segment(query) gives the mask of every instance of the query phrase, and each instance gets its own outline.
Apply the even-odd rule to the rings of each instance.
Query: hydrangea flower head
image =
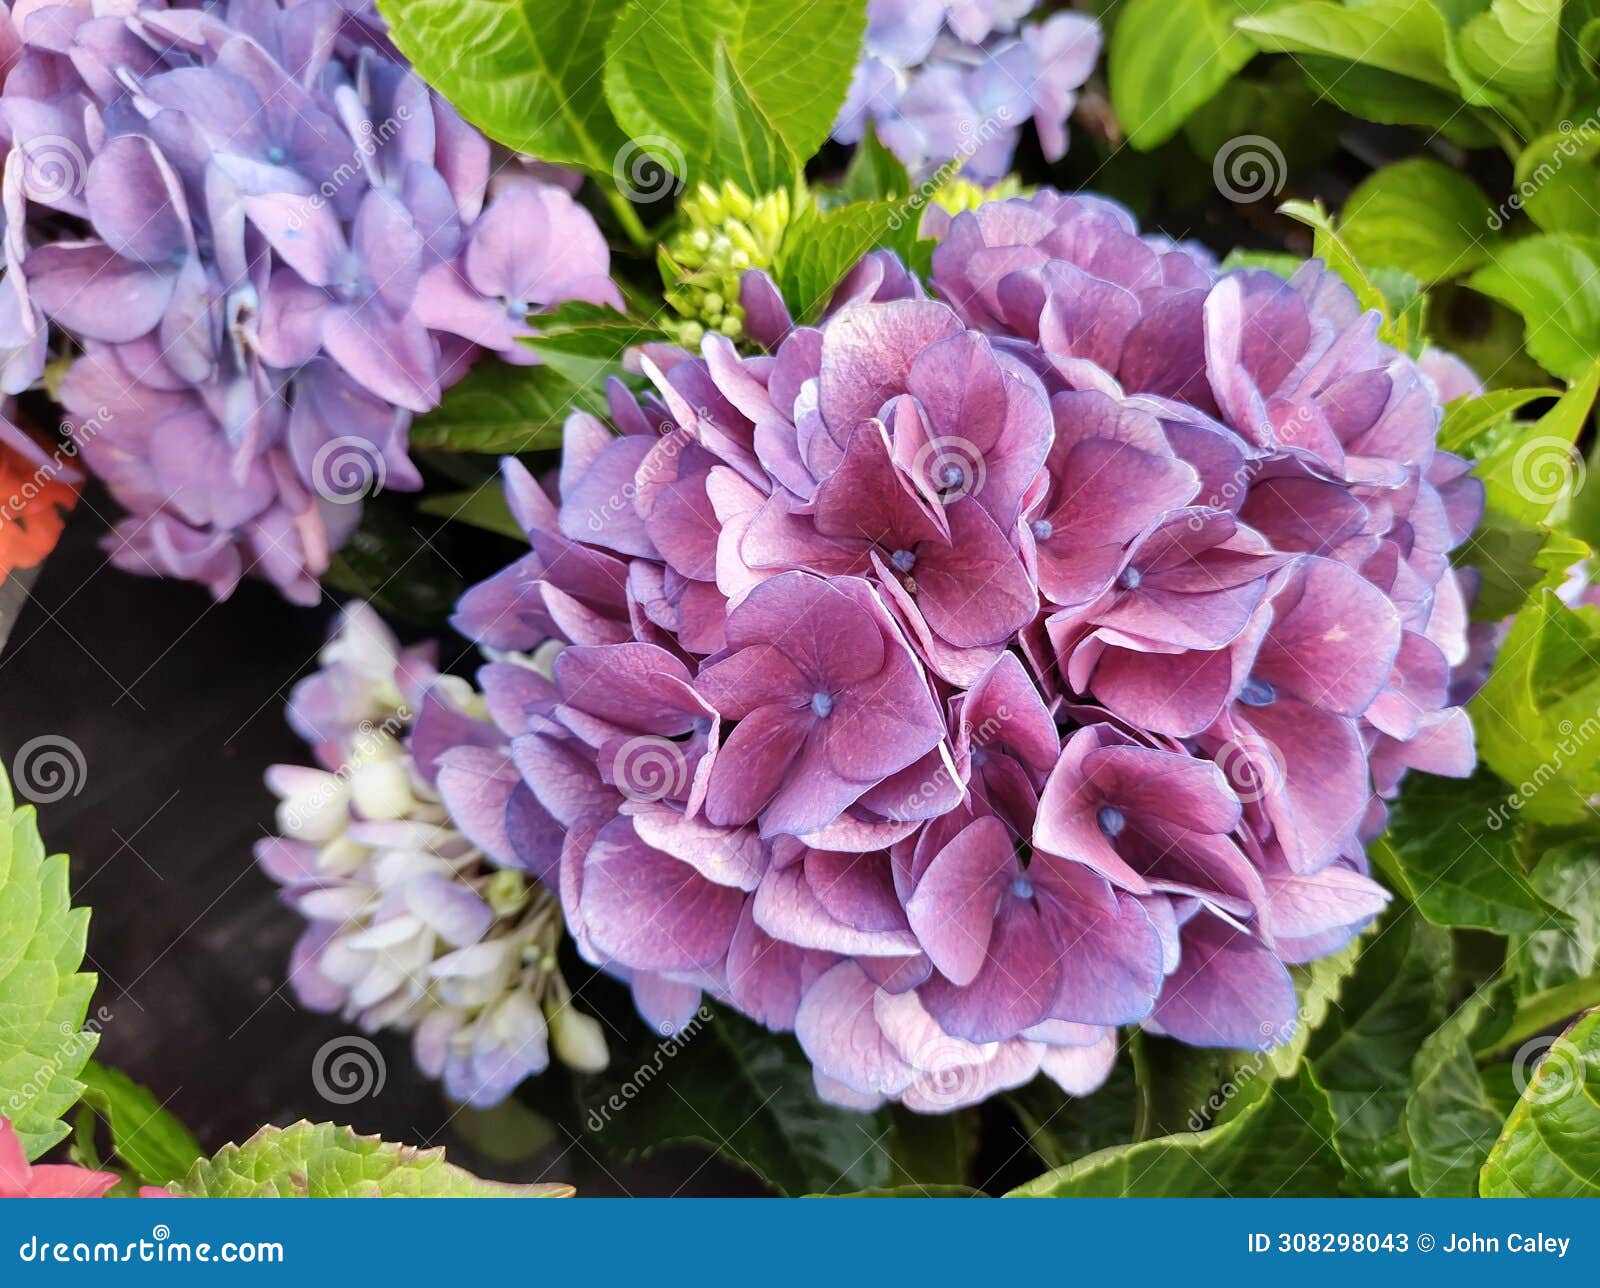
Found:
[[[516,163],[494,170],[489,144],[394,56],[371,4],[312,0],[239,0],[227,5],[141,3],[17,5],[0,15],[0,99],[6,274],[0,286],[0,386],[15,393],[40,377],[51,325],[82,350],[58,388],[82,457],[130,513],[109,538],[113,561],[133,571],[189,577],[226,596],[247,571],[266,578],[297,602],[315,601],[318,577],[355,525],[364,495],[421,486],[406,450],[408,425],[486,349],[514,362],[532,362],[530,317],[563,300],[619,302],[601,233],[566,190]]]
[[[1102,40],[1099,26],[1090,16],[1069,12],[1055,13],[1037,22],[1023,21],[1039,6],[1036,0],[870,0],[864,51],[832,135],[839,141],[854,144],[871,128],[918,180],[948,167],[982,183],[994,183],[1006,174],[1024,122],[1032,117],[1046,158],[1057,161],[1067,151],[1067,125],[1078,91],[1093,70]]]
[[[303,1005],[341,1013],[369,1031],[391,1027],[413,1032],[417,1063],[457,1101],[487,1108],[548,1064],[551,1046],[563,1063],[590,1071],[605,1067],[607,1050],[596,1020],[577,1011],[554,958],[562,927],[556,895],[537,882],[554,860],[530,873],[523,868],[539,807],[523,789],[519,852],[509,848],[504,831],[505,796],[499,797],[500,822],[486,825],[484,801],[516,783],[516,774],[484,698],[458,679],[437,674],[432,646],[402,650],[370,607],[349,608],[321,657],[322,668],[296,685],[289,707],[290,722],[313,748],[319,767],[279,765],[268,771],[282,834],[257,843],[257,861],[309,923],[291,957],[290,984]],[[535,670],[508,663],[488,680],[496,693],[541,692],[549,682]]]
[[[688,1016],[702,991],[798,1038],[827,1099],[865,1108],[893,1099],[925,1112],[971,1103],[1043,1072],[1077,1095],[1104,1079],[1124,1024],[1205,1046],[1267,1048],[1289,1037],[1298,1008],[1288,966],[1327,954],[1365,927],[1388,901],[1363,852],[1406,768],[1465,776],[1474,764],[1470,722],[1446,700],[1451,666],[1466,656],[1464,596],[1447,556],[1475,524],[1482,497],[1464,462],[1436,449],[1439,391],[1411,358],[1385,345],[1345,284],[1312,261],[1287,281],[1263,272],[1219,272],[1203,252],[1146,235],[1111,202],[1044,191],[953,215],[923,282],[882,251],[855,267],[816,326],[795,325],[764,274],[741,284],[755,357],[708,333],[697,354],[655,346],[637,356],[651,393],[612,390],[610,426],[584,412],[569,418],[560,470],[543,483],[508,461],[506,490],[531,552],[462,599],[456,624],[493,650],[556,650],[548,696],[495,711],[517,776],[489,801],[510,846],[548,857],[546,820],[565,832],[552,881],[582,953],[640,988],[652,1019]]]

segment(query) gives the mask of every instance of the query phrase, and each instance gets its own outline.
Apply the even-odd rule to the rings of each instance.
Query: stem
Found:
[[[621,192],[602,183],[598,184],[617,219],[634,246],[642,250],[650,248],[653,240],[644,226],[631,202]]]
[[[1559,1024],[1578,1013],[1600,1005],[1600,972],[1541,991],[1519,1001],[1506,1032],[1495,1045],[1475,1054],[1478,1065],[1486,1065],[1514,1051],[1526,1040]]]
[[[1133,1144],[1151,1138],[1154,1113],[1149,1063],[1142,1033],[1135,1029],[1129,1036],[1129,1048],[1138,1093],[1135,1099],[1135,1114],[1132,1132]]]

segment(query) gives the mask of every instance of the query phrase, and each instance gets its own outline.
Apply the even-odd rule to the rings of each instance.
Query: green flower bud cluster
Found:
[[[664,322],[664,329],[678,344],[696,349],[707,331],[716,331],[737,342],[743,336],[744,314],[739,302],[739,279],[747,269],[771,269],[793,212],[789,192],[780,190],[754,198],[730,182],[716,189],[701,183],[695,195],[684,200],[678,209],[680,228],[657,252],[667,303],[679,315]]]

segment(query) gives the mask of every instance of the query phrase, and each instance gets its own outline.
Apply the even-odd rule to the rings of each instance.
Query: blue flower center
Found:
[[[957,462],[949,462],[942,467],[939,476],[942,487],[949,489],[954,489],[962,486],[966,481],[967,476],[965,468]]]
[[[1238,699],[1247,706],[1256,707],[1265,707],[1275,702],[1277,696],[1275,688],[1271,683],[1252,676],[1244,683]]]
[[[530,305],[526,300],[518,299],[511,299],[506,302],[506,310],[507,316],[514,320],[519,321],[525,320],[530,311]]]
[[[1036,539],[1040,541],[1047,541],[1053,536],[1053,524],[1048,519],[1037,519],[1031,525],[1031,530]]]
[[[1117,583],[1122,589],[1130,591],[1135,590],[1142,584],[1142,574],[1135,568],[1130,565],[1122,570],[1117,579]]]
[[[1126,825],[1125,815],[1116,807],[1107,805],[1100,808],[1097,813],[1097,825],[1104,835],[1113,840],[1122,833]]]
[[[832,714],[834,701],[831,695],[821,691],[813,692],[810,703],[811,710],[818,718],[825,718]]]
[[[1031,899],[1034,894],[1034,887],[1030,880],[1024,875],[1017,875],[1011,885],[1012,892],[1018,899]]]
[[[915,566],[916,556],[913,551],[906,549],[898,549],[892,553],[890,561],[896,570],[903,574],[909,574]]]
[[[281,165],[288,159],[288,154],[285,148],[280,145],[272,145],[267,149],[266,156],[269,163],[273,165]]]

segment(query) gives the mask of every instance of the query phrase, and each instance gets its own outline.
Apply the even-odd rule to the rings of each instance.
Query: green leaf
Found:
[[[1448,34],[1444,19],[1432,0],[1372,0],[1348,7],[1330,0],[1315,0],[1240,21],[1239,26],[1251,35],[1262,49],[1280,52],[1323,55],[1412,79],[1454,94],[1456,87],[1447,64]]]
[[[1385,269],[1369,272],[1355,256],[1320,203],[1295,200],[1283,203],[1281,212],[1314,229],[1314,254],[1343,279],[1354,293],[1361,308],[1378,310],[1385,320],[1379,330],[1380,337],[1404,351],[1417,352],[1422,344],[1422,301],[1415,278],[1399,270]]]
[[[1514,975],[1519,995],[1523,996],[1567,984],[1600,971],[1600,841],[1579,838],[1546,850],[1530,875],[1530,883],[1543,898],[1569,915],[1573,924],[1513,936],[1507,948],[1507,962]]]
[[[1471,614],[1474,620],[1495,623],[1519,611],[1525,603],[1545,589],[1558,589],[1569,577],[1572,566],[1590,553],[1584,542],[1544,525],[1533,527],[1499,515],[1488,514],[1463,548],[1454,555],[1457,564],[1476,569],[1481,575]]]
[[[1308,1057],[1317,1081],[1328,1096],[1336,1124],[1335,1142],[1349,1172],[1349,1188],[1364,1195],[1397,1196],[1408,1193],[1408,1147],[1404,1124],[1412,1062],[1420,1043],[1444,1021],[1453,957],[1449,934],[1425,922],[1410,908],[1389,916],[1366,942],[1353,973],[1343,982],[1336,1007],[1312,1039]]]
[[[1534,526],[1565,510],[1582,485],[1585,467],[1575,444],[1586,424],[1600,384],[1600,361],[1595,362],[1571,385],[1550,410],[1533,423],[1514,425],[1495,437],[1487,450],[1480,447],[1475,473],[1485,482],[1487,511]]]
[[[856,146],[843,180],[834,194],[843,202],[862,202],[905,198],[911,194],[912,186],[906,168],[879,140],[874,130],[868,130]]]
[[[1014,1197],[1260,1197],[1329,1196],[1337,1193],[1344,1171],[1331,1141],[1335,1121],[1327,1097],[1306,1070],[1293,1080],[1270,1085],[1257,1082],[1258,1094],[1229,1120],[1204,1132],[1188,1132],[1102,1150],[1042,1176],[1011,1192]]]
[[[1536,114],[1546,109],[1558,90],[1558,48],[1563,0],[1494,0],[1488,8],[1467,20],[1455,34],[1454,49],[1459,63],[1475,81],[1509,97]]]
[[[1375,171],[1354,190],[1344,208],[1339,233],[1359,263],[1401,268],[1427,283],[1456,276],[1482,264],[1489,254],[1484,243],[1493,212],[1487,199],[1473,181],[1441,162],[1415,157]]]
[[[572,300],[532,320],[539,330],[524,342],[540,356],[546,367],[566,377],[573,385],[586,389],[599,389],[605,377],[619,373],[622,360],[630,348],[663,338],[659,327],[606,306]]]
[[[600,87],[606,37],[626,0],[379,0],[393,40],[418,72],[469,120],[493,138],[516,151],[537,156],[550,163],[575,166],[609,180],[628,141],[611,114]]]
[[[1569,609],[1552,591],[1545,590],[1517,615],[1487,682],[1470,706],[1482,758],[1501,778],[1517,787],[1518,811],[1523,817],[1554,824],[1587,822],[1594,816],[1588,800],[1600,789],[1600,652],[1600,612],[1592,608]],[[1500,804],[1491,816],[1501,821],[1501,837],[1509,834],[1512,815]],[[1504,927],[1508,930],[1539,930],[1542,925]],[[1481,814],[1490,807],[1482,799],[1472,805]]]
[[[889,1140],[893,1182],[914,1192],[920,1187],[965,1186],[969,1165],[979,1143],[978,1111],[970,1109],[940,1114],[920,1114],[896,1105],[889,1108],[891,1134]]]
[[[607,1072],[580,1082],[578,1093],[590,1142],[627,1161],[670,1143],[699,1143],[747,1169],[786,1195],[857,1191],[885,1186],[892,1180],[886,1115],[865,1115],[826,1104],[816,1097],[810,1063],[791,1036],[776,1035],[732,1012],[715,1008],[676,1037],[661,1039],[649,1033],[614,1054]]]
[[[1476,1194],[1478,1173],[1500,1131],[1503,1115],[1490,1097],[1473,1052],[1499,1035],[1510,1019],[1512,998],[1509,985],[1504,980],[1486,984],[1420,1045],[1412,1065],[1412,1088],[1405,1105],[1405,1127],[1410,1144],[1409,1181],[1416,1193],[1424,1197],[1471,1197]]]
[[[81,971],[90,912],[70,906],[68,860],[65,855],[46,856],[32,805],[16,807],[6,773],[0,767],[0,1087],[4,1094],[0,1112],[11,1120],[27,1156],[33,1160],[69,1133],[62,1117],[82,1094],[80,1075],[99,1038],[84,1025],[96,977]]]
[[[472,489],[426,496],[417,503],[420,512],[463,523],[518,540],[524,539],[525,533],[512,515],[501,482],[492,480]]]
[[[810,209],[796,218],[786,231],[774,269],[775,280],[795,317],[810,320],[826,305],[836,286],[863,255],[879,247],[893,250],[909,262],[916,252],[919,212],[902,202],[878,201],[852,204],[830,211]]]
[[[122,1073],[91,1061],[83,1070],[84,1099],[107,1124],[115,1152],[142,1184],[163,1185],[182,1179],[203,1154],[203,1150],[179,1120],[166,1110],[150,1091]]]
[[[1443,450],[1475,457],[1479,454],[1476,448],[1477,440],[1533,401],[1560,396],[1561,391],[1553,387],[1538,387],[1490,390],[1479,396],[1466,395],[1447,404],[1439,433],[1439,447]]]
[[[495,454],[514,453],[559,447],[564,419],[575,409],[598,411],[604,406],[600,392],[591,386],[578,386],[549,366],[524,367],[488,360],[476,364],[468,375],[446,392],[439,406],[413,421],[409,442],[413,448]]]
[[[445,1161],[443,1148],[425,1149],[385,1142],[375,1136],[360,1136],[347,1127],[301,1122],[285,1128],[266,1126],[241,1145],[227,1145],[212,1158],[199,1161],[173,1190],[189,1197],[284,1197],[288,1198],[429,1197],[530,1198],[571,1196],[572,1187],[559,1184],[512,1185],[482,1180]]]
[[[1594,163],[1600,154],[1600,130],[1591,123],[1582,128],[1552,131],[1533,140],[1516,159],[1515,177],[1516,191],[1512,199],[1546,232],[1594,233],[1600,204],[1600,171]]]
[[[1545,928],[1550,917],[1562,922],[1562,914],[1541,899],[1520,870],[1507,786],[1482,768],[1466,783],[1422,773],[1409,774],[1399,797],[1391,806],[1389,830],[1370,848],[1373,859],[1428,920],[1439,926],[1477,928],[1504,934]],[[1480,746],[1487,752],[1486,740],[1480,734]]]
[[[619,123],[640,143],[666,142],[659,151],[680,153],[688,169],[678,177],[714,184],[731,179],[753,195],[785,186],[826,139],[848,89],[865,30],[865,6],[858,0],[813,0],[798,6],[777,0],[630,0],[619,16],[607,46],[603,88]]]
[[[1234,26],[1235,19],[1257,7],[1239,0],[1127,0],[1112,28],[1107,56],[1107,76],[1113,106],[1132,146],[1145,151],[1170,138],[1193,112],[1216,94],[1257,51],[1253,40]]]
[[[1600,1197],[1600,1079],[1600,1010],[1583,1016],[1551,1046],[1534,1072],[1481,1170],[1479,1191],[1486,1197]]]
[[[1491,262],[1471,275],[1470,285],[1509,306],[1524,318],[1527,351],[1550,372],[1569,381],[1577,380],[1600,354],[1600,240],[1590,237],[1549,234],[1493,245]]]

